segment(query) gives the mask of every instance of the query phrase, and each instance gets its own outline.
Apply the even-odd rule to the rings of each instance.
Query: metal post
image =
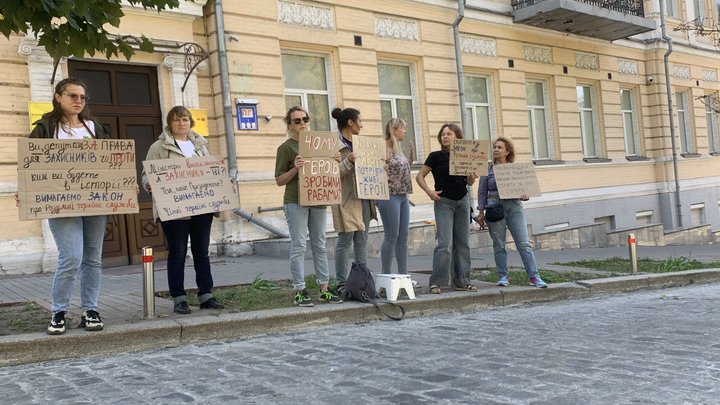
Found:
[[[154,287],[154,268],[153,251],[152,247],[142,247],[142,258],[144,274],[143,279],[143,316],[146,318],[155,318],[155,305],[154,296],[155,292]]]
[[[630,261],[631,273],[637,273],[638,271],[637,261],[636,242],[635,234],[629,233],[627,239],[629,250]]]

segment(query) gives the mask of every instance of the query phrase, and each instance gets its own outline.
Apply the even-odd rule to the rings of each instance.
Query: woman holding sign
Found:
[[[410,165],[400,146],[400,142],[404,139],[406,132],[406,122],[400,118],[392,118],[385,124],[386,156],[390,200],[377,200],[377,206],[382,219],[384,230],[384,238],[381,250],[382,274],[391,274],[393,251],[397,260],[398,274],[407,274],[408,236],[410,215],[408,194],[413,193]]]
[[[430,292],[436,294],[442,293],[441,287],[447,283],[449,270],[452,269],[452,284],[455,290],[473,292],[478,291],[476,287],[470,283],[470,256],[469,237],[470,197],[467,192],[467,187],[473,184],[476,179],[476,175],[462,176],[450,175],[450,149],[453,139],[463,139],[463,133],[462,128],[455,124],[444,124],[439,131],[437,138],[442,150],[430,153],[415,180],[434,202],[434,208],[437,230],[438,243],[433,253],[433,270],[430,279]],[[426,184],[425,177],[432,171],[435,184],[433,190]]]
[[[213,281],[210,264],[209,253],[210,233],[214,214],[206,213],[178,219],[161,222],[168,246],[167,273],[169,290],[174,302],[174,312],[181,314],[191,313],[184,287],[184,281],[188,239],[190,240],[197,286],[197,295],[201,309],[221,309],[225,307],[212,296]],[[167,125],[154,143],[149,148],[146,160],[181,158],[188,158],[196,156],[208,156],[207,140],[192,130],[194,123],[191,112],[183,106],[175,106],[168,112],[166,120]],[[142,182],[146,191],[151,192],[149,180],[144,172]],[[153,203],[153,214],[155,219],[159,220],[157,208]]]
[[[485,209],[501,205],[505,217],[494,221],[488,218],[487,223],[493,244],[494,257],[499,278],[497,286],[509,286],[507,265],[506,234],[509,229],[519,253],[531,285],[541,288],[546,288],[547,284],[541,279],[539,275],[533,250],[529,241],[522,203],[530,198],[523,194],[520,199],[502,199],[498,192],[492,164],[488,169],[488,176],[481,176],[478,194],[478,216],[474,219],[482,226],[486,224]],[[493,144],[493,165],[512,163],[515,159],[514,145],[508,137],[498,137]]]
[[[335,265],[338,293],[343,294],[348,270],[348,259],[350,246],[352,242],[355,262],[367,264],[367,241],[370,221],[377,218],[374,203],[370,200],[361,200],[357,198],[355,166],[356,155],[353,150],[352,135],[359,135],[362,128],[362,121],[359,110],[352,108],[335,108],[332,112],[332,117],[336,119],[340,134],[341,150],[340,172],[342,187],[342,204],[332,206],[334,227],[338,234],[335,250]]]
[[[328,290],[329,274],[326,246],[326,231],[327,213],[326,206],[301,206],[299,199],[299,172],[306,162],[299,154],[299,142],[300,132],[309,130],[310,117],[306,110],[298,106],[292,106],[284,118],[287,127],[289,138],[277,148],[276,159],[275,178],[277,186],[285,186],[283,204],[291,240],[290,253],[290,267],[295,293],[293,304],[304,307],[310,307],[314,306],[312,299],[305,287],[304,263],[308,232],[311,240],[315,273],[320,289],[319,301],[333,303],[342,303],[341,299]],[[340,160],[338,154],[335,160]]]
[[[47,329],[47,334],[56,335],[63,334],[66,329],[66,314],[69,310],[71,298],[76,276],[80,275],[81,303],[82,314],[79,327],[92,331],[102,330],[104,326],[97,309],[102,269],[102,254],[107,215],[93,216],[65,217],[48,219],[50,229],[58,249],[58,260],[52,283],[52,318]],[[31,133],[29,138],[51,138],[63,140],[94,138],[109,139],[109,133],[101,124],[91,118],[87,104],[88,97],[85,84],[75,78],[67,78],[57,83],[52,101],[53,109],[42,116]]]

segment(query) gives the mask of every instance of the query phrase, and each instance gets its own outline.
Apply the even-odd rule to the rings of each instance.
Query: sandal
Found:
[[[440,294],[442,291],[440,287],[441,286],[435,285],[430,285],[430,293],[433,294]]]
[[[457,291],[461,291],[476,292],[478,291],[477,287],[471,284],[468,284],[463,287],[455,287],[454,290]]]

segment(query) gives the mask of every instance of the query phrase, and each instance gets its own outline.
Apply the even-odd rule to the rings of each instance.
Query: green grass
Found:
[[[50,321],[51,313],[33,302],[25,302],[16,304],[0,306],[0,336],[5,335],[44,331]]]
[[[684,257],[670,257],[664,260],[639,259],[637,263],[638,265],[638,272],[647,273],[659,273],[685,271],[698,269],[713,268],[720,268],[720,262],[711,262],[705,263]],[[590,268],[602,271],[621,273],[630,273],[630,260],[625,258],[615,257],[613,258],[600,260],[596,259],[561,263],[557,262],[552,264],[557,265]]]
[[[571,282],[575,281],[616,276],[616,274],[612,273],[604,275],[589,274],[571,271],[556,271],[539,269],[540,276],[546,283],[554,283]],[[478,280],[486,282],[496,283],[499,278],[494,268],[490,269],[472,269],[470,276],[472,280]],[[523,268],[511,267],[507,269],[510,285],[529,285],[529,279]]]

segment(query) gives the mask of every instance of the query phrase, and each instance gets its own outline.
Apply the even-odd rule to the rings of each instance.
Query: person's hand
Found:
[[[341,159],[341,155],[340,152],[336,152],[336,153],[333,158],[336,162],[340,163]]]
[[[473,218],[475,222],[479,225],[481,230],[486,228],[486,224],[484,214],[481,210],[480,212],[477,216]]]
[[[528,201],[529,199],[529,198],[526,194],[522,194],[520,197],[520,200],[523,201]]]
[[[14,196],[16,204],[16,208],[20,207],[19,206],[19,197],[18,193],[15,193]]]
[[[440,195],[442,192],[442,190],[438,191],[431,190],[429,193],[427,193],[430,198],[434,201],[440,201],[441,198]]]
[[[299,170],[305,163],[305,160],[299,155],[295,157],[294,163],[294,167]]]
[[[356,154],[353,152],[351,152],[348,156],[348,160],[353,163],[355,162],[356,158]]]

